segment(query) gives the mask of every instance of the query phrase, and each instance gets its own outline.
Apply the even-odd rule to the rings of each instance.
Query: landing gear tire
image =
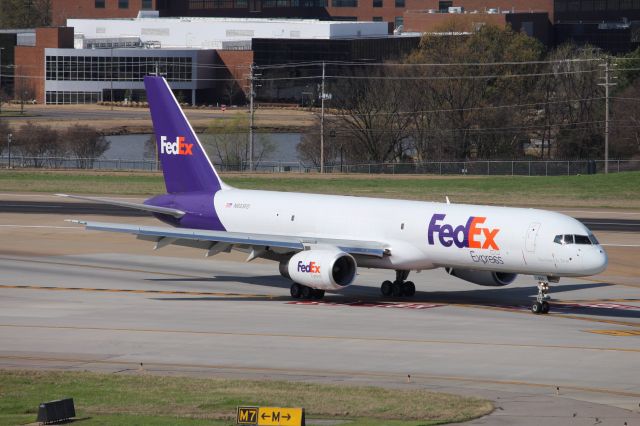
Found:
[[[311,299],[314,293],[314,289],[311,288],[306,286],[302,286],[301,293],[301,297],[304,299]]]
[[[323,298],[325,294],[325,291],[320,289],[314,289],[312,294],[312,298],[316,300],[319,300]]]
[[[405,270],[396,270],[396,278],[394,282],[387,280],[383,282],[380,289],[383,296],[387,297],[391,296],[396,297],[410,297],[414,296],[416,291],[415,284],[410,281],[405,281],[409,275],[409,271]]]
[[[297,299],[301,298],[302,291],[302,287],[301,285],[297,283],[293,283],[290,288],[290,293],[292,298]]]
[[[406,281],[408,282],[404,282],[401,286],[401,289],[402,295],[406,297],[410,297],[414,296],[416,291],[415,284],[410,281]]]
[[[542,313],[544,314],[548,314],[550,309],[550,304],[548,302],[544,301],[543,303],[542,301]]]
[[[392,285],[392,296],[395,297],[399,297],[403,295],[402,283],[398,282],[394,282]]]
[[[539,302],[535,301],[537,302],[534,302],[531,308],[532,313],[536,314],[541,314],[543,309],[543,304]]]
[[[387,297],[391,296],[392,292],[392,288],[393,284],[392,282],[387,280],[388,281],[384,281],[381,286],[381,292],[383,296]]]
[[[538,292],[535,303],[533,304],[531,309],[534,314],[545,314],[549,313],[550,307],[550,303],[546,300],[550,300],[549,289],[549,282],[550,278],[543,276],[537,276],[538,282]],[[557,280],[553,282],[557,282]]]

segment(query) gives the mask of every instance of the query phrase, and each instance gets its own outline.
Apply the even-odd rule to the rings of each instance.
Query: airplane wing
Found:
[[[157,213],[169,215],[178,218],[182,218],[186,213],[181,210],[138,203],[127,202],[118,200],[94,197],[89,197],[64,194],[54,194],[57,196],[103,204],[111,205]]]
[[[68,220],[68,222],[84,225],[87,230],[92,230],[125,233],[136,235],[140,239],[156,243],[156,249],[172,244],[207,250],[207,255],[213,255],[222,251],[227,251],[234,246],[252,249],[256,253],[265,247],[281,249],[285,252],[289,251],[294,252],[303,251],[314,245],[329,245],[334,246],[349,254],[381,257],[390,255],[390,249],[388,245],[380,242],[309,237],[260,234],[236,232],[216,231],[186,228],[176,228],[149,226],[142,226],[126,224],[75,220]],[[248,261],[260,255],[256,254]]]

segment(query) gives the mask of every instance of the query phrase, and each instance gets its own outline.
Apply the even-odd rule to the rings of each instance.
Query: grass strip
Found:
[[[86,419],[80,423],[86,425],[111,424],[166,425],[225,425],[234,424],[236,406],[241,405],[304,407],[308,418],[350,420],[349,425],[358,426],[383,424],[387,425],[410,426],[440,424],[448,422],[460,422],[488,414],[494,408],[490,402],[474,398],[416,390],[404,390],[369,387],[341,386],[279,381],[262,381],[159,376],[141,372],[125,374],[110,374],[82,372],[0,370],[0,425],[27,424],[35,421],[38,403],[73,396],[78,417]]]
[[[622,172],[624,173],[571,176],[533,177],[512,176],[466,177],[363,175],[271,174],[227,174],[222,177],[227,183],[238,188],[319,193],[437,201],[443,201],[447,195],[452,202],[503,205],[539,206],[640,208],[640,172]],[[1,170],[0,175],[0,192],[28,192],[127,195],[138,195],[143,196],[165,192],[163,181],[160,173],[151,173],[76,171],[13,171]]]

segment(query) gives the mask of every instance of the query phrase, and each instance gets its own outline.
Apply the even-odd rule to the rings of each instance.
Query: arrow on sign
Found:
[[[285,415],[287,416],[281,416],[287,420],[287,421],[291,419],[291,415],[289,414]]]
[[[267,418],[271,418],[271,415],[267,415],[266,413],[262,413],[261,417],[264,421]]]

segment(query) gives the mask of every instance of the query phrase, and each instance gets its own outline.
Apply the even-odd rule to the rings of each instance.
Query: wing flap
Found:
[[[173,228],[101,222],[96,222],[73,220],[68,222],[84,225],[87,230],[127,233],[136,235],[138,239],[155,242],[158,247],[165,246],[161,243],[165,241],[169,244],[198,248],[209,250],[213,247],[212,243],[220,243],[248,247],[270,247],[300,251],[308,249],[315,245],[329,245],[337,247],[347,253],[379,257],[390,255],[389,248],[384,244],[379,242],[350,240],[315,238],[292,236],[274,235],[204,230],[185,228]]]

